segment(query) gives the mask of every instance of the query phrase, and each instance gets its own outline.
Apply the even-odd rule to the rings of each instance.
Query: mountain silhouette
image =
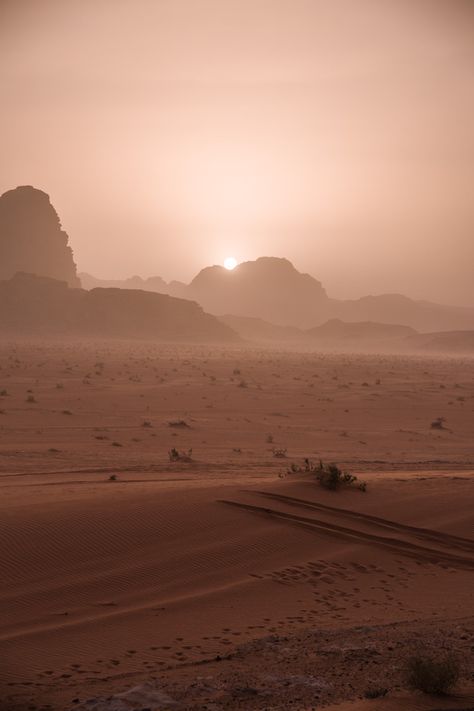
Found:
[[[461,331],[474,329],[474,308],[446,306],[425,301],[416,301],[400,294],[369,295],[355,300],[339,300],[328,296],[320,281],[308,274],[299,272],[288,259],[267,256],[239,264],[231,271],[217,265],[203,268],[188,285],[175,280],[167,284],[159,275],[144,279],[138,275],[124,280],[100,280],[88,274],[80,275],[84,286],[88,291],[100,288],[156,293],[198,302],[204,311],[212,315],[259,319],[278,327],[306,330],[320,326],[333,318],[348,323],[372,322],[406,326],[421,332]],[[65,281],[69,287],[79,288],[81,283],[77,275],[72,251],[68,244],[68,235],[62,230],[58,215],[46,193],[31,186],[20,186],[3,194],[0,198],[0,279],[11,279],[18,271]],[[246,327],[249,332],[256,330],[256,324],[247,322]],[[112,301],[115,305],[124,297],[117,293]],[[287,331],[288,338],[296,337],[294,333]],[[107,298],[104,294],[100,303],[104,305]]]
[[[68,245],[68,234],[62,230],[58,215],[46,193],[31,186],[20,186],[0,196],[0,279],[9,279],[18,272],[26,272],[66,281],[70,287],[80,287],[80,282],[77,276],[72,250]]]
[[[191,301],[141,290],[109,289],[97,288],[89,291],[76,288],[69,288],[66,282],[19,272],[10,280],[0,281],[0,328],[3,333],[44,336],[49,335],[85,335],[99,337],[135,338],[169,340],[234,342],[240,340],[235,332],[212,315],[206,314],[199,305]]]
[[[218,316],[225,316],[227,324],[232,316],[240,318],[238,332],[256,333],[257,323],[241,319],[259,319],[269,323],[268,334],[276,327],[308,329],[323,325],[327,320],[336,319],[348,323],[375,322],[409,327],[421,332],[431,332],[474,329],[474,308],[447,306],[426,301],[414,300],[400,294],[369,295],[356,300],[341,300],[329,297],[320,282],[309,274],[299,273],[288,259],[263,257],[254,261],[244,262],[231,271],[219,266],[206,267],[187,285],[181,282],[166,283],[159,276],[142,281],[145,288],[197,301],[208,312]],[[112,283],[95,279],[87,275],[80,275],[85,285],[108,286]],[[125,289],[135,283],[136,278],[113,283]],[[299,337],[294,333],[287,332],[288,338]]]
[[[329,301],[327,295],[320,282],[308,274],[300,274],[287,258],[262,257],[256,260],[242,263],[231,271],[219,266],[204,268],[190,283],[187,293],[207,310],[213,313],[222,313],[261,318],[285,326],[307,327],[315,324],[327,310]]]

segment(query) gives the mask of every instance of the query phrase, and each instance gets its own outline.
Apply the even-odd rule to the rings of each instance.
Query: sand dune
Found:
[[[471,460],[472,373],[469,361],[300,355],[260,351],[154,348],[147,344],[92,344],[81,346],[24,344],[2,348],[0,393],[0,535],[3,542],[0,573],[0,687],[8,710],[94,708],[83,704],[150,683],[184,709],[260,709],[292,702],[293,708],[308,709],[315,700],[337,703],[359,696],[373,683],[390,683],[391,693],[379,708],[388,709],[403,691],[403,664],[408,650],[425,640],[431,648],[441,638],[465,656],[473,643],[472,574],[474,563],[472,512],[474,470]],[[342,463],[368,482],[368,491],[324,491],[310,475],[286,474],[289,463],[308,455]],[[190,461],[169,461],[168,450],[191,451]],[[429,424],[447,411],[440,429]],[[338,665],[331,662],[330,649],[339,649]],[[465,680],[459,692],[469,699]],[[283,446],[285,458],[273,456]]]

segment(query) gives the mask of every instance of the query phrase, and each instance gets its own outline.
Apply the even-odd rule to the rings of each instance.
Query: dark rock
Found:
[[[230,342],[238,340],[237,335],[215,317],[205,313],[199,305],[193,302],[160,294],[136,290],[108,289],[96,289],[89,291],[68,288],[67,284],[63,281],[21,273],[7,281],[0,281],[0,330],[4,333],[14,333],[28,336],[67,335],[85,335],[97,337],[107,337],[195,341],[202,342],[213,341]]]
[[[46,193],[31,186],[20,186],[3,194],[0,198],[0,279],[9,279],[19,272],[25,272],[54,278],[65,282],[71,287],[80,287],[80,282],[77,276],[72,250],[68,245],[68,234],[62,230],[59,218]]]

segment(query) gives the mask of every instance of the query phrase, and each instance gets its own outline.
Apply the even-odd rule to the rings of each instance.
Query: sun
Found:
[[[233,270],[237,265],[237,260],[233,257],[226,257],[224,261],[224,265],[225,269],[229,270]]]

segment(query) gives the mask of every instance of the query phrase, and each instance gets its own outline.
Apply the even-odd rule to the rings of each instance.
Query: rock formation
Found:
[[[230,314],[260,318],[278,325],[308,328],[323,320],[326,315],[329,300],[320,282],[310,275],[298,272],[288,259],[270,257],[263,257],[253,261],[241,263],[231,272],[220,266],[215,266],[204,269],[194,278],[188,288],[189,298],[196,299],[208,312],[216,314]]]
[[[11,280],[0,281],[0,332],[4,334],[21,334],[25,336],[79,336],[126,338],[197,342],[234,342],[239,340],[237,333],[206,312],[194,302],[165,295],[138,290],[96,288],[90,291],[69,288],[66,282],[24,273],[17,273]]]
[[[474,308],[447,306],[424,301],[417,301],[398,294],[384,294],[352,300],[340,300],[328,297],[321,283],[310,275],[299,272],[287,259],[264,257],[254,261],[244,262],[230,272],[219,265],[205,268],[187,285],[180,282],[167,283],[158,276],[143,280],[138,277],[116,282],[104,282],[84,274],[84,288],[98,286],[116,286],[122,288],[137,288],[167,293],[172,296],[197,301],[207,312],[221,317],[226,316],[222,320],[247,338],[258,332],[259,320],[263,331],[258,340],[300,337],[298,333],[278,331],[278,327],[306,330],[323,324],[329,319],[338,319],[344,322],[373,322],[407,326],[422,332],[462,330],[474,330]],[[240,319],[233,324],[229,319],[236,317]],[[262,321],[268,322],[266,331]]]
[[[25,272],[66,281],[70,287],[80,287],[80,282],[77,276],[72,250],[68,245],[68,234],[62,230],[59,218],[46,193],[31,186],[20,186],[4,193],[0,198],[0,279],[9,279],[18,272]]]

